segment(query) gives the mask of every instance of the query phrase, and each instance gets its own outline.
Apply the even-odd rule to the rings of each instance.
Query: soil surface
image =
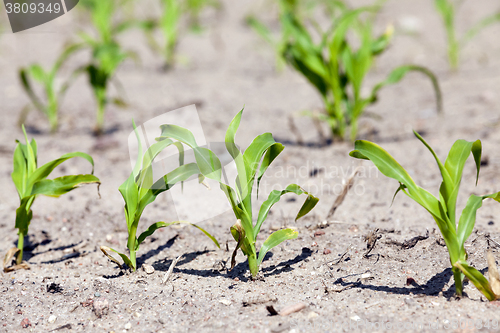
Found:
[[[168,72],[161,71],[162,60],[150,51],[141,33],[133,30],[120,37],[124,45],[138,54],[141,63],[125,62],[116,73],[126,93],[127,109],[110,106],[106,116],[107,135],[97,138],[91,135],[95,117],[93,96],[83,76],[70,88],[62,106],[60,132],[50,135],[44,117],[31,111],[26,122],[30,135],[38,141],[39,165],[70,151],[88,152],[95,158],[95,173],[102,181],[99,197],[94,186],[83,187],[57,199],[40,197],[35,201],[25,257],[31,269],[0,274],[0,332],[32,331],[139,332],[277,332],[498,331],[500,302],[488,302],[470,283],[465,285],[465,297],[456,300],[448,255],[434,221],[424,209],[401,194],[390,204],[398,183],[383,176],[368,162],[360,162],[347,156],[353,145],[347,142],[320,147],[316,130],[310,119],[297,117],[294,122],[308,145],[299,147],[288,125],[288,115],[321,108],[321,99],[303,77],[288,68],[278,73],[272,49],[244,23],[246,15],[253,13],[277,30],[276,9],[260,1],[223,1],[221,12],[209,11],[201,18],[206,27],[201,34],[183,34],[179,44],[180,63]],[[296,227],[300,236],[273,249],[261,266],[261,278],[252,282],[244,256],[239,252],[235,269],[227,271],[235,244],[228,230],[235,220],[230,211],[200,223],[220,241],[221,249],[192,227],[171,227],[159,230],[139,247],[138,262],[153,266],[153,275],[141,269],[134,273],[123,272],[100,252],[99,246],[104,245],[126,251],[127,233],[121,196],[117,189],[131,172],[128,144],[132,118],[140,124],[165,112],[195,103],[208,142],[221,142],[230,120],[244,105],[245,109],[236,142],[246,148],[255,136],[268,131],[287,146],[263,180],[263,197],[275,186],[297,183],[321,198],[316,210],[295,223],[294,217],[304,197],[286,196],[272,211],[259,236],[260,243],[273,231],[286,225]],[[472,158],[466,164],[458,206],[462,208],[471,193],[484,194],[500,190],[500,43],[500,24],[487,29],[464,47],[459,72],[453,73],[448,70],[444,29],[431,1],[390,0],[377,17],[376,30],[383,31],[390,22],[397,28],[391,48],[379,58],[366,83],[367,88],[380,81],[397,65],[415,63],[429,67],[438,75],[444,96],[444,114],[437,115],[431,84],[419,74],[411,74],[400,83],[382,90],[378,103],[368,109],[381,118],[365,117],[360,124],[360,137],[379,143],[406,167],[419,184],[437,195],[441,177],[430,152],[411,134],[412,128],[420,132],[443,160],[455,139],[481,140],[483,145],[483,165],[477,186]],[[3,11],[0,52],[0,256],[18,242],[14,224],[18,198],[10,177],[15,140],[23,137],[17,121],[21,110],[28,102],[17,77],[18,69],[36,61],[50,66],[68,41],[77,40],[77,31],[90,27],[82,13],[76,10],[41,27],[23,33],[9,34]],[[486,273],[488,237],[500,243],[500,204],[487,200],[477,214],[476,229],[466,244],[470,264]],[[456,20],[461,33],[480,18],[499,9],[498,0],[465,1]],[[179,219],[172,197],[165,193],[146,209],[140,227],[142,231],[153,222]],[[331,219],[324,220],[344,181],[358,165],[361,171],[347,197]],[[75,159],[65,163],[53,175],[89,172],[87,162]],[[63,75],[85,63],[88,55],[82,53],[66,64]],[[285,316],[270,314],[303,302],[305,309]],[[161,283],[173,260],[182,254],[167,284]],[[136,13],[145,16],[155,12],[146,0]],[[404,33],[409,22],[417,22],[414,34]],[[367,240],[375,246],[367,253]],[[497,260],[500,255],[490,242]]]

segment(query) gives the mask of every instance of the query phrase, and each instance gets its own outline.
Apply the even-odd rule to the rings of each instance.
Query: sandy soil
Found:
[[[59,199],[38,197],[29,234],[29,250],[25,255],[32,269],[0,274],[0,332],[31,331],[140,332],[216,332],[459,331],[498,331],[499,302],[488,303],[470,283],[465,288],[466,297],[456,300],[447,251],[430,215],[402,194],[390,205],[397,183],[382,176],[368,163],[361,163],[347,156],[353,144],[343,143],[317,148],[318,135],[309,119],[295,120],[309,147],[297,146],[287,124],[287,116],[302,110],[321,107],[321,101],[306,81],[293,71],[276,72],[273,51],[244,24],[244,16],[252,12],[273,24],[272,12],[258,2],[247,1],[224,1],[223,12],[206,15],[207,29],[201,34],[183,36],[178,51],[187,60],[168,73],[160,72],[161,60],[149,51],[141,34],[133,31],[123,36],[123,44],[140,54],[141,64],[126,61],[117,73],[131,106],[125,110],[110,107],[105,123],[111,132],[98,140],[90,134],[95,120],[91,93],[83,77],[70,89],[62,109],[61,130],[55,135],[48,134],[46,121],[33,111],[26,122],[39,145],[40,164],[75,149],[93,154],[96,164],[96,174],[102,181],[100,200],[94,187],[81,188]],[[156,271],[150,275],[141,270],[127,275],[98,251],[101,244],[125,250],[127,236],[122,200],[117,188],[131,173],[127,142],[133,117],[139,124],[170,110],[195,103],[208,141],[221,141],[231,118],[245,105],[245,114],[236,140],[245,148],[255,136],[268,130],[288,146],[264,180],[266,186],[296,182],[320,197],[320,204],[310,215],[294,223],[293,218],[302,200],[283,200],[271,213],[259,239],[285,224],[299,229],[299,238],[276,247],[262,265],[263,280],[250,281],[245,258],[239,253],[234,271],[223,269],[235,245],[228,231],[235,218],[228,212],[203,222],[202,226],[215,235],[222,245],[220,250],[193,228],[168,228],[158,231],[140,247],[138,262],[152,265]],[[406,166],[419,184],[437,193],[440,176],[431,155],[411,134],[412,128],[421,132],[442,159],[455,139],[482,140],[484,165],[477,188],[474,184],[474,166],[470,160],[466,166],[459,206],[463,207],[470,193],[482,194],[500,190],[500,133],[500,44],[494,43],[500,33],[500,24],[485,31],[464,48],[460,72],[450,74],[445,57],[444,33],[431,1],[390,0],[377,19],[377,29],[383,30],[389,22],[397,26],[410,16],[422,24],[418,35],[396,34],[391,49],[380,58],[366,85],[380,81],[396,65],[410,62],[428,66],[438,74],[444,95],[445,114],[436,115],[431,85],[418,74],[412,74],[399,84],[382,90],[379,103],[369,109],[383,119],[363,119],[360,135],[381,144]],[[0,34],[0,236],[0,256],[18,241],[14,224],[18,199],[10,177],[15,139],[23,137],[17,123],[19,112],[28,101],[17,80],[17,69],[36,61],[49,65],[67,41],[76,38],[76,31],[85,24],[76,11],[31,32]],[[476,231],[466,244],[473,266],[485,270],[486,233],[500,241],[500,205],[487,201],[477,215]],[[479,18],[499,8],[495,0],[466,1],[457,19],[460,32]],[[159,220],[174,220],[178,217],[171,197],[166,194],[145,210],[142,227]],[[343,182],[357,165],[363,168],[352,191],[327,225],[321,225]],[[287,316],[271,316],[265,306],[271,305],[277,310],[302,302],[307,308]],[[68,162],[57,174],[87,172],[89,166],[77,160]],[[376,245],[366,257],[365,237],[378,228]],[[174,258],[183,254],[166,286],[160,283]],[[104,299],[109,303],[109,312],[98,319],[92,308]],[[397,244],[424,235],[413,247],[406,249]],[[66,73],[86,60],[83,54],[67,65]],[[25,317],[32,325],[25,330],[20,327]]]

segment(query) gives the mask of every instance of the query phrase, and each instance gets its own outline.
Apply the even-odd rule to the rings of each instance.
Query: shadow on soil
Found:
[[[437,295],[443,290],[443,296],[448,297],[453,297],[455,293],[455,287],[453,283],[445,292],[443,289],[453,276],[451,268],[446,268],[443,272],[438,273],[428,280],[426,284],[422,285],[417,284],[413,279],[412,283],[406,287],[398,287],[378,286],[366,284],[359,282],[351,283],[353,282],[347,282],[342,278],[337,279],[334,283],[343,287],[349,287],[361,289],[367,289],[375,291],[379,291],[389,293],[407,295],[414,294],[427,295],[425,296]]]
[[[200,269],[182,268],[183,265],[187,264],[202,255],[209,255],[214,251],[208,250],[185,253],[175,267],[173,272],[204,277],[209,277],[222,276],[231,279],[237,278],[241,281],[246,282],[250,280],[246,273],[248,270],[248,261],[238,263],[233,269],[229,271],[230,259],[230,252],[228,255],[228,259],[224,261],[219,261],[210,269]],[[276,275],[293,270],[291,265],[296,264],[310,257],[313,252],[308,248],[302,248],[302,252],[294,258],[276,265],[272,265],[261,269],[264,278],[265,277]],[[152,265],[156,270],[167,272],[173,260],[174,259],[165,259],[154,262]],[[268,252],[264,258],[263,262],[268,260],[273,257],[273,252]]]

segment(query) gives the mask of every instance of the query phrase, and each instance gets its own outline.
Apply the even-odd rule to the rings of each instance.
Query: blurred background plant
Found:
[[[358,131],[358,120],[363,114],[367,106],[377,102],[379,90],[385,86],[399,82],[409,71],[418,71],[427,76],[432,82],[437,98],[437,110],[441,110],[441,94],[437,79],[431,71],[423,67],[414,65],[405,65],[398,67],[391,72],[385,80],[375,85],[368,96],[363,96],[362,90],[365,79],[367,75],[373,67],[376,57],[388,49],[393,33],[393,28],[390,24],[382,35],[375,36],[372,24],[380,5],[355,9],[344,9],[342,14],[327,30],[323,30],[317,25],[309,28],[291,11],[283,12],[281,18],[282,30],[286,35],[283,56],[288,63],[308,80],[320,94],[324,103],[324,110],[320,112],[303,112],[317,121],[327,122],[331,130],[331,139],[345,139],[348,129],[350,139],[355,141]],[[330,140],[321,132],[321,126],[317,126],[323,144]],[[314,31],[321,37],[319,42],[314,41]]]
[[[46,116],[49,122],[52,134],[57,131],[59,124],[59,109],[63,98],[67,90],[74,79],[75,75],[71,75],[69,79],[65,81],[62,85],[58,85],[58,78],[59,72],[66,61],[71,54],[81,47],[78,45],[74,45],[65,49],[50,69],[46,71],[40,64],[33,64],[25,68],[19,69],[19,75],[23,89],[31,100],[31,104],[26,106],[21,113],[19,120],[20,125],[24,123],[28,114],[33,107]],[[43,98],[38,97],[33,86],[33,81],[41,85],[43,93]]]
[[[121,107],[127,106],[122,97],[109,97],[109,83],[113,82],[118,91],[120,96],[124,95],[123,88],[115,76],[116,71],[120,65],[125,59],[130,58],[137,59],[136,54],[130,51],[125,51],[117,40],[117,36],[121,33],[129,29],[138,25],[137,21],[133,19],[118,21],[115,19],[119,2],[115,0],[99,1],[101,0],[85,0],[81,3],[87,9],[90,14],[93,27],[96,33],[95,37],[85,32],[79,34],[82,40],[81,45],[85,48],[91,50],[91,59],[87,64],[76,71],[86,73],[96,101],[97,106],[96,122],[94,131],[96,135],[102,134],[104,129],[104,119],[106,106],[111,103]]]
[[[207,7],[222,8],[218,0],[161,0],[162,15],[158,18],[151,18],[143,22],[142,26],[145,32],[147,40],[152,50],[153,50],[162,56],[164,60],[164,64],[163,69],[166,70],[172,67],[178,59],[176,56],[176,50],[179,38],[185,31],[182,18],[186,17],[188,30],[196,32],[202,31],[202,26],[200,22],[200,15]],[[156,35],[157,31],[162,35],[159,39]]]
[[[459,66],[460,51],[462,47],[479,33],[483,29],[495,23],[500,22],[500,9],[495,13],[484,18],[477,22],[470,28],[466,32],[461,38],[457,38],[456,21],[456,14],[464,0],[455,1],[451,0],[435,0],[435,6],[442,19],[446,32],[448,48],[448,60],[452,70],[457,70]]]
[[[287,14],[290,13],[295,17],[302,22],[309,21],[314,28],[321,30],[318,23],[314,18],[314,12],[319,9],[322,14],[326,16],[329,20],[333,20],[339,17],[343,11],[347,10],[347,6],[343,1],[337,0],[280,0],[272,4],[277,4],[279,13],[280,29],[279,33],[274,33],[271,28],[258,19],[255,14],[251,14],[246,17],[246,23],[274,49],[276,56],[276,67],[278,71],[283,70],[286,64],[286,60],[284,57],[284,52],[289,36],[290,32],[287,28],[288,26],[283,21]]]

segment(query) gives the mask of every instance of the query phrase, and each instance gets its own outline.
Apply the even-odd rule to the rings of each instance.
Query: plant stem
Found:
[[[455,284],[456,294],[460,297],[462,296],[463,284],[462,285],[463,276],[462,272],[457,268],[456,267],[452,267],[453,274],[454,276],[454,280]]]
[[[98,97],[98,107],[96,121],[96,127],[95,131],[97,135],[98,135],[102,134],[104,125],[105,102],[105,101],[104,97],[100,96],[102,97]]]
[[[58,126],[58,122],[57,115],[50,115],[49,118],[50,127],[51,133],[53,133],[57,132]]]
[[[136,251],[134,250],[130,250],[130,259],[132,263],[134,266],[135,267],[130,267],[134,270],[132,271],[136,271],[137,264],[136,263]]]
[[[451,40],[449,46],[448,55],[450,63],[450,66],[452,70],[457,70],[458,68],[459,59],[458,58],[458,52],[459,52],[458,48],[458,44],[456,40]]]
[[[134,221],[131,226],[129,231],[129,235],[127,245],[128,248],[130,253],[130,259],[133,265],[132,269],[135,271],[137,266],[136,261],[136,245],[137,241],[136,237],[138,221]]]
[[[25,234],[20,230],[19,229],[18,235],[19,235],[17,248],[19,249],[16,262],[17,264],[21,264],[22,262],[23,256],[24,240]]]
[[[248,256],[248,262],[250,271],[253,277],[257,276],[259,269],[258,265],[257,264],[257,260],[256,253],[252,253],[252,254]]]

